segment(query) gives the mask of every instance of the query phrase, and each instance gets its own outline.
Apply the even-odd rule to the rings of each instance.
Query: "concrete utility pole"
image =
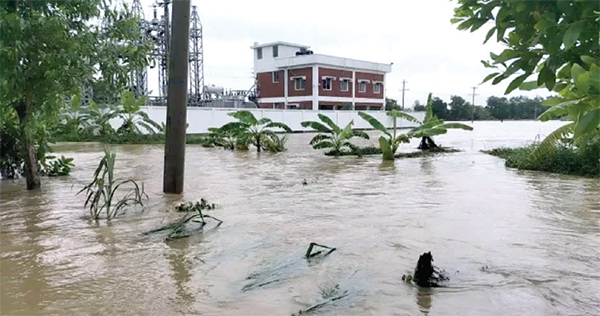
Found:
[[[190,17],[191,0],[178,0],[173,2],[173,30],[169,47],[168,70],[169,79],[168,84],[166,130],[166,138],[164,167],[163,190],[166,193],[172,193],[179,194],[183,192],[184,180],[185,149],[186,137],[187,95],[188,68]]]
[[[472,96],[472,116],[471,121],[473,124],[474,118],[475,104],[474,100],[476,95],[479,95],[475,93],[475,92],[477,88],[476,86],[472,87],[473,91]]]
[[[405,107],[404,102],[405,91],[409,91],[410,90],[405,88],[406,80],[403,80],[402,85],[402,99],[401,108],[403,111]]]

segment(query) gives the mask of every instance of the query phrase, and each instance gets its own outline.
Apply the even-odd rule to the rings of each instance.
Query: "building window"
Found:
[[[381,83],[375,83],[373,86],[373,92],[376,94],[380,94],[381,92]]]
[[[272,71],[272,82],[275,83],[279,83],[279,73],[278,71],[274,71],[273,73]]]
[[[333,78],[327,77],[322,80],[322,84],[323,90],[332,90],[332,84]]]
[[[273,51],[273,56],[274,58],[278,57],[278,46],[276,45],[272,47]]]
[[[306,79],[301,77],[297,77],[299,78],[294,78],[295,88],[295,90],[305,90],[305,85]]]
[[[360,81],[359,84],[358,92],[363,93],[367,92],[366,91],[367,82],[363,81]]]
[[[262,59],[262,48],[257,48],[257,59],[260,59],[258,60]]]
[[[340,81],[340,90],[344,92],[350,91],[349,90],[349,80],[345,79],[344,79]]]

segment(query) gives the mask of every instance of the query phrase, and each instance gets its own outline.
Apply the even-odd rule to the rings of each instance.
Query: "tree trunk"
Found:
[[[261,137],[259,134],[257,137],[256,135],[256,140],[257,152],[261,152],[261,144],[260,137]]]
[[[422,137],[422,139],[419,146],[418,145],[418,149],[423,150],[427,150],[434,149],[438,147],[433,140],[429,137]]]
[[[37,161],[38,162],[35,149],[35,145],[31,123],[32,108],[31,99],[26,96],[25,99],[25,109],[23,117],[21,119],[21,130],[25,154],[25,172],[27,184],[27,189],[30,190],[40,188],[40,178]]]

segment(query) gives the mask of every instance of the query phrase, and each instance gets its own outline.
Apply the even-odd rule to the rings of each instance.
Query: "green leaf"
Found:
[[[577,138],[589,133],[598,132],[597,130],[600,126],[600,107],[587,113],[579,122],[575,128],[574,134],[574,138]]]
[[[320,122],[310,121],[303,121],[305,122],[301,122],[301,126],[304,127],[308,127],[318,132],[327,133],[332,133],[333,135],[333,131],[321,123]]]
[[[390,135],[385,126],[378,120],[372,116],[364,112],[358,112],[358,115],[363,119],[369,123],[373,128],[382,132],[386,134],[386,135]]]
[[[598,59],[587,55],[581,55],[580,58],[583,62],[589,65],[598,64]]]
[[[500,74],[501,73],[498,72],[490,74],[489,75],[485,77],[483,81],[480,83],[484,83],[490,80]]]
[[[548,90],[551,92],[555,84],[556,79],[554,71],[552,71],[548,65],[544,65],[538,75],[537,84],[539,86],[541,86],[545,84]]]
[[[246,110],[241,110],[239,111],[233,112],[227,114],[237,119],[241,122],[246,123],[250,125],[257,125],[258,121],[255,117],[250,111]]]
[[[588,72],[584,72],[583,74],[579,75],[576,81],[577,88],[583,90],[580,92],[585,93],[586,93],[589,87],[590,75],[590,73]]]
[[[291,128],[287,125],[283,123],[279,122],[271,122],[264,126],[267,128],[279,128],[284,130],[288,133],[292,133],[293,132]]]
[[[600,67],[594,64],[593,63],[590,67],[589,75],[589,82],[592,87],[595,87],[595,89],[600,90]]]
[[[510,93],[521,85],[528,76],[529,78],[529,74],[525,74],[518,77],[511,82],[507,88],[505,92],[505,94],[509,94]]]
[[[581,99],[565,101],[567,99],[562,99],[553,99],[544,101],[543,104],[548,105],[557,102],[556,100],[564,101],[557,104],[548,109],[537,118],[542,121],[546,121],[552,119],[556,116],[562,115],[567,113],[569,108],[578,104],[582,101]],[[552,101],[554,102],[547,102]]]
[[[534,149],[530,155],[530,159],[538,159],[554,150],[555,146],[559,142],[567,136],[573,133],[575,127],[575,123],[570,123],[560,127],[551,133]]]
[[[547,19],[541,19],[541,20],[537,22],[534,26],[535,29],[541,32],[542,31],[544,31],[549,28],[556,25],[554,21]]]
[[[370,137],[366,132],[357,130],[353,130],[353,136],[365,139],[370,139]]]
[[[323,114],[318,114],[319,119],[329,126],[336,134],[339,134],[341,131],[339,127],[327,116]]]
[[[585,25],[585,21],[579,21],[574,23],[568,28],[563,37],[563,42],[565,46],[565,50],[567,50],[571,48],[577,41],[584,25]]]
[[[472,19],[468,19],[458,25],[457,29],[460,30],[465,30],[469,28],[473,25],[474,21],[474,19],[470,18]]]
[[[584,73],[586,72],[585,69],[578,64],[574,63],[572,66],[571,71],[571,78],[575,81],[577,81],[578,77]]]
[[[410,122],[419,123],[421,123],[418,119],[411,115],[405,112],[397,110],[391,110],[386,113],[386,115],[395,118],[400,118]]]
[[[334,148],[336,147],[335,144],[329,141],[322,141],[313,145],[313,148],[316,149]]]
[[[540,87],[537,81],[527,81],[529,82],[525,82],[519,86],[519,90],[528,91],[534,90]]]
[[[496,30],[497,29],[495,26],[491,28],[488,32],[483,43],[487,43]]]

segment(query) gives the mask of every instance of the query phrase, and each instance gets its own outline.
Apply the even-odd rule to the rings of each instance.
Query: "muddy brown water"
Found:
[[[287,315],[322,301],[322,292],[350,294],[313,312],[319,315],[598,315],[600,308],[600,182],[596,179],[505,169],[503,160],[480,153],[480,149],[525,144],[554,130],[561,122],[475,122],[473,132],[453,131],[436,139],[439,143],[464,150],[460,153],[382,163],[379,157],[332,159],[306,145],[312,134],[291,135],[287,152],[279,154],[228,151],[187,146],[185,195],[169,196],[162,194],[163,146],[112,146],[117,153],[117,176],[143,181],[150,198],[146,211],[130,211],[109,223],[90,224],[82,207],[83,197],[74,194],[89,180],[103,151],[99,144],[59,144],[55,148],[59,153],[74,157],[76,166],[71,176],[43,180],[43,189],[32,192],[24,190],[24,180],[2,181],[0,204],[0,315]],[[146,231],[177,218],[181,214],[166,211],[176,203],[203,197],[221,206],[211,213],[225,222],[218,229],[209,224],[204,232],[187,239],[165,242],[164,235],[141,235]],[[420,253],[431,250],[437,264],[452,276],[446,287],[426,290],[401,282],[401,275],[411,272]],[[326,258],[308,262],[301,257],[311,241],[339,248]],[[241,291],[256,279],[276,283]],[[402,145],[405,151],[418,144]]]

